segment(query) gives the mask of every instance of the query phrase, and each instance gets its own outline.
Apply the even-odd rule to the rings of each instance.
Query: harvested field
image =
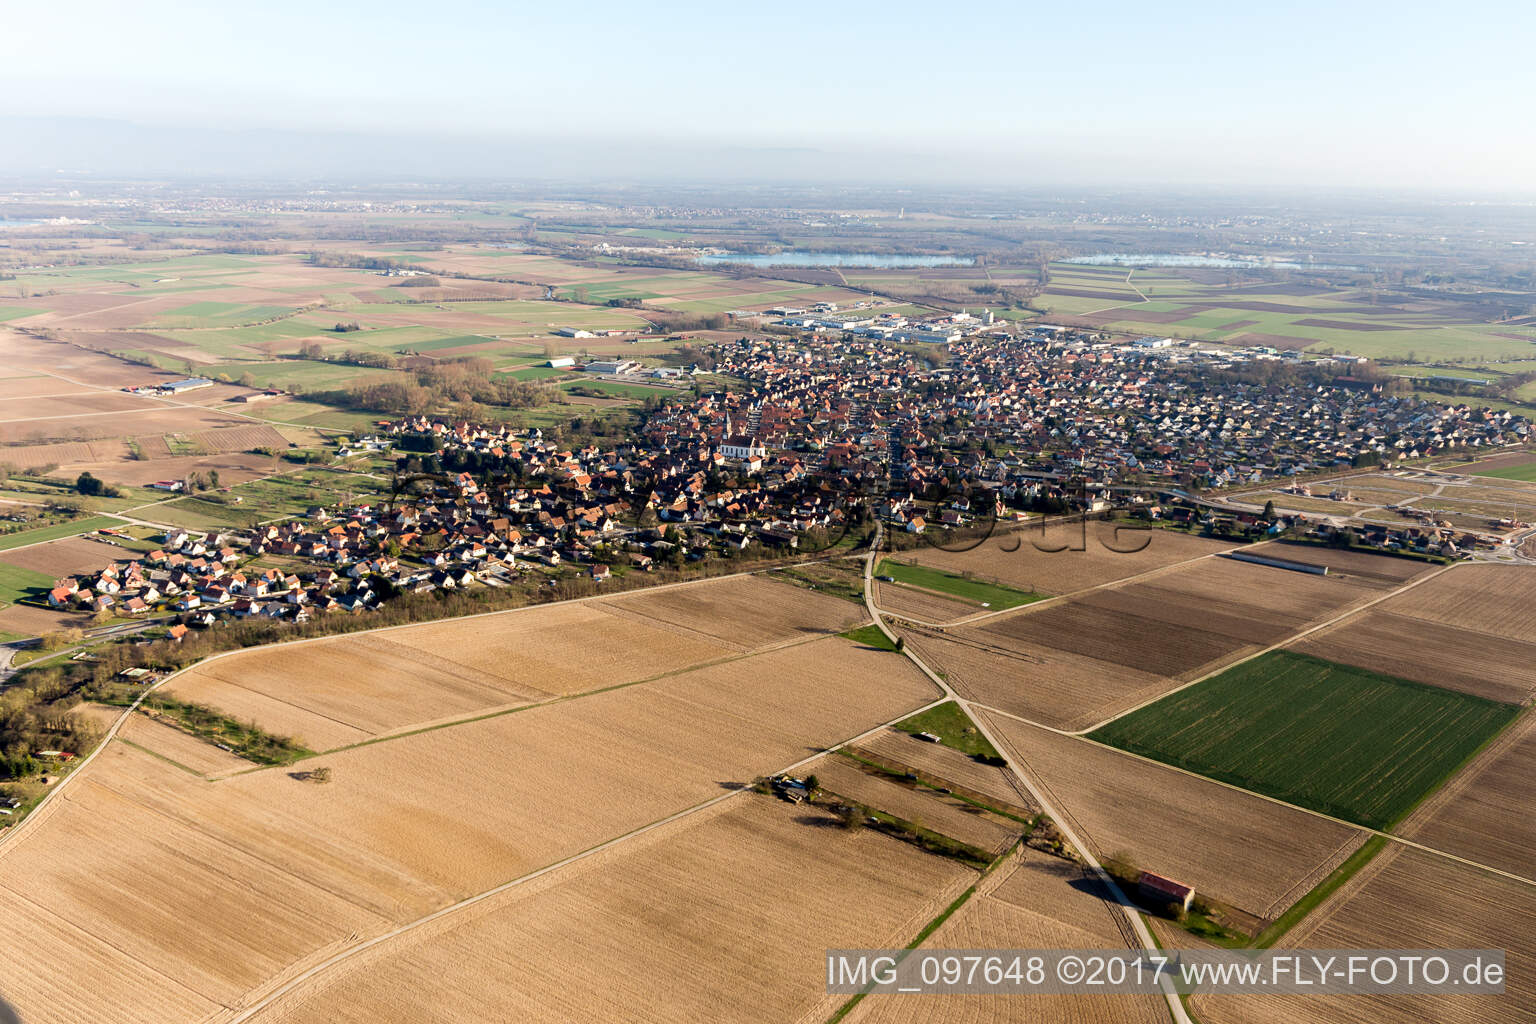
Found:
[[[662,591],[618,596],[602,604],[605,610],[617,616],[626,615],[667,627],[684,636],[692,636],[739,650],[750,651],[805,635],[840,632],[867,620],[863,610],[851,603],[774,581],[758,574],[706,582]]]
[[[1458,566],[1386,604],[1387,610],[1421,619],[1529,643],[1536,643],[1536,616],[1530,613],[1536,605],[1536,570],[1530,567],[1473,564]]]
[[[980,883],[974,896],[922,944],[924,948],[947,949],[1123,948],[1128,944],[1118,925],[1121,912],[1098,892],[1096,885],[1077,865],[1025,847]],[[844,1020],[861,1024],[913,1024],[936,1021],[957,1024],[1013,1022],[1020,1024],[1165,1024],[1169,1014],[1162,998],[1150,995],[958,995],[896,994],[865,997]]]
[[[1426,996],[1194,996],[1192,1008],[1206,1024],[1402,1024],[1512,1024],[1536,1021],[1536,948],[1529,922],[1536,913],[1536,889],[1419,851],[1390,845],[1357,876],[1285,938],[1284,946],[1320,949],[1360,948],[1431,949],[1499,948],[1506,951],[1507,987],[1503,996],[1436,995]]]
[[[204,740],[185,732],[168,721],[141,713],[130,717],[118,734],[120,738],[195,774],[206,776],[213,776],[250,768],[251,763]],[[110,710],[120,714],[119,708]]]
[[[58,577],[102,569],[115,560],[126,559],[123,550],[83,537],[69,537],[5,552],[0,562]]]
[[[1285,651],[1275,651],[1240,665],[1118,719],[1093,732],[1093,739],[1257,792],[1375,828],[1387,828],[1431,791],[1516,715],[1516,707]]]
[[[138,960],[134,984],[158,973],[158,987],[189,990],[189,998],[236,1005],[256,986],[325,955],[325,951],[407,921],[719,795],[723,788],[772,772],[931,700],[936,691],[914,668],[834,637],[650,683],[374,743],[301,764],[332,768],[332,782],[318,786],[283,768],[247,772],[210,783],[125,743],[112,742],[59,800],[0,846],[0,895],[23,894],[43,914],[79,927],[79,943],[105,942]],[[135,1004],[135,992],[100,979],[82,998],[78,1021],[132,1020],[168,1024]],[[53,1020],[46,1010],[75,980],[43,966],[7,989],[28,1019]],[[931,890],[900,844],[870,834],[895,851],[874,859],[857,850],[862,871],[886,862]],[[7,930],[0,938],[0,962],[13,963],[37,944],[28,934]],[[841,921],[853,921],[826,892],[852,889],[842,875],[834,886],[807,889]],[[784,887],[762,885],[766,870],[754,864],[747,889],[782,903]],[[904,904],[900,931],[924,913]],[[703,876],[693,866],[683,875],[695,893]],[[830,830],[806,827],[805,834],[826,842]],[[912,852],[947,873],[962,869]]]
[[[823,949],[904,944],[976,877],[974,872],[868,830],[843,832],[822,812],[751,794],[698,814],[382,945],[256,1018],[262,1024],[486,1020],[495,1007],[518,1006],[532,1019],[745,1022],[824,1019],[842,998],[825,995]]]
[[[839,796],[884,812],[996,855],[1019,837],[1023,826],[1008,819],[987,813],[967,803],[915,784],[902,784],[887,776],[869,773],[847,759],[832,754],[808,766],[804,771],[816,774],[822,788]]]
[[[1536,717],[1527,712],[1523,719],[1493,742],[1443,789],[1435,794],[1404,821],[1398,833],[1430,846],[1527,877],[1532,876],[1532,850],[1536,848],[1536,797],[1530,782],[1536,775]]]
[[[606,601],[559,604],[237,653],[202,663],[165,685],[166,694],[215,707],[240,720],[254,719],[272,733],[298,737],[314,750],[330,749],[411,725],[633,681],[732,655],[728,647],[605,613]],[[597,632],[605,638],[601,645],[590,640]]]
[[[994,581],[1025,591],[1048,594],[1066,594],[1232,548],[1232,543],[1163,530],[1141,531],[1123,530],[1117,538],[1110,524],[1092,523],[1084,524],[1055,524],[1042,533],[1039,527],[998,534],[968,552],[952,552],[925,546],[899,552],[898,557],[955,573],[972,572],[977,579]],[[1085,550],[1042,551],[1036,544],[1046,548],[1084,546]],[[1106,545],[1129,549],[1143,546],[1141,550],[1116,552]]]
[[[1084,729],[1120,710],[1157,697],[1178,684],[1163,676],[1038,644],[993,636],[976,627],[962,627],[945,631],[906,627],[899,631],[918,654],[966,698],[1063,729]]]
[[[1090,597],[1052,606],[1034,614],[1002,617],[974,630],[978,633],[999,638],[1005,643],[1016,640],[1162,676],[1196,675],[1205,667],[1239,652],[1242,645],[1212,630],[1191,626],[1170,630],[1163,619],[1126,610],[1135,605],[1134,595],[1127,594],[1111,602],[1120,607],[1105,607]]]
[[[859,743],[859,750],[888,765],[908,768],[949,782],[1006,805],[1033,811],[1033,801],[1026,790],[1007,769],[981,763],[953,748],[915,739],[910,733],[890,728]]]
[[[1103,855],[1126,855],[1136,866],[1175,878],[1259,918],[1272,919],[1324,877],[1366,837],[1364,831],[1325,820],[1077,738],[1063,736],[1003,716],[980,712],[1006,749],[1004,754],[1028,773],[1057,804],[1081,837]]]
[[[8,632],[31,636],[68,628],[84,628],[90,624],[92,618],[88,613],[56,611],[49,609],[25,605],[14,604],[0,607],[0,632]]]
[[[1523,703],[1536,693],[1536,645],[1396,614],[1376,608],[1344,623],[1308,637],[1293,646],[1295,650],[1329,660],[1508,703]]]
[[[977,605],[916,588],[877,582],[874,585],[876,606],[891,615],[923,622],[945,623],[984,611]]]
[[[269,447],[279,450],[286,450],[289,441],[275,428],[269,425],[246,424],[237,426],[204,431],[190,435],[190,439],[207,453],[216,454],[247,451],[259,447]]]

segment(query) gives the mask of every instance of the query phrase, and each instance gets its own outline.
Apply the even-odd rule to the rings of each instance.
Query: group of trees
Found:
[[[91,496],[118,497],[122,493],[115,487],[107,484],[87,471],[81,473],[77,478],[75,484],[75,490],[82,495]]]
[[[322,400],[348,408],[368,410],[393,415],[422,415],[444,408],[450,409],[455,417],[473,421],[488,419],[482,407],[513,409],[531,408],[551,400],[551,389],[535,383],[509,378],[493,378],[494,363],[477,356],[436,362],[406,375],[389,379],[360,383],[348,389],[323,395]]]

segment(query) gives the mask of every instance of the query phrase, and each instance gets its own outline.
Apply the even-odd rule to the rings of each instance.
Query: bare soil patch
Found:
[[[1293,648],[1322,658],[1509,703],[1522,703],[1536,693],[1536,643],[1527,643],[1376,609],[1303,639]]]
[[[823,949],[903,944],[977,876],[974,872],[874,832],[839,830],[825,813],[750,794],[563,869],[549,877],[381,946],[258,1019],[264,1024],[483,1021],[492,1007],[518,1005],[538,1020],[745,1021],[825,1019],[842,999],[824,994]]]
[[[84,537],[72,537],[11,550],[4,553],[0,560],[8,564],[58,577],[102,569],[112,561],[127,561],[130,556],[122,550]]]
[[[892,615],[924,622],[946,623],[982,611],[980,606],[913,587],[878,582],[874,583],[876,606]]]
[[[902,766],[952,783],[1009,806],[1033,810],[1033,801],[1024,787],[1004,768],[983,764],[953,748],[916,739],[911,734],[895,729],[887,729],[863,741],[857,747],[883,763],[895,766]]]
[[[1117,534],[1111,524],[1092,522],[1085,524],[1055,524],[1043,530],[1039,526],[998,533],[975,548],[962,552],[948,551],[926,545],[900,552],[898,557],[959,574],[969,571],[977,578],[1043,594],[1065,594],[1228,549],[1232,543],[1165,530],[1138,531],[1122,530]]]
[[[1457,565],[1441,575],[1386,603],[1385,610],[1426,620],[1529,643],[1536,643],[1536,616],[1530,612],[1536,605],[1536,567],[1484,564]]]
[[[1272,919],[1324,877],[1338,859],[1364,840],[1363,832],[1086,741],[1053,733],[1002,716],[982,713],[1008,749],[1004,753],[1034,778],[1055,801],[1082,838],[1103,855],[1127,855],[1136,866],[1175,878],[1259,918]]]
[[[1120,914],[1079,866],[1026,847],[981,882],[974,896],[924,943],[925,949],[1123,948],[1129,945],[1119,926]],[[1158,1024],[1167,1020],[1167,1007],[1158,996],[1128,995],[948,995],[898,994],[865,997],[846,1019],[861,1024],[917,1024],[921,1022],[1016,1022],[1027,1024]]]
[[[1536,775],[1536,718],[1528,713],[1485,749],[1445,787],[1430,797],[1397,830],[1400,834],[1439,849],[1527,877],[1532,874],[1531,850],[1536,847],[1536,797],[1530,782]]]
[[[1508,982],[1504,995],[1328,996],[1195,996],[1192,1008],[1206,1024],[1353,1024],[1363,1020],[1388,1024],[1475,1024],[1536,1020],[1536,944],[1529,923],[1536,911],[1536,889],[1413,849],[1389,846],[1358,876],[1285,938],[1286,947],[1429,949],[1499,948],[1505,950]]]
[[[618,615],[630,615],[741,650],[754,650],[793,638],[843,631],[866,620],[863,609],[847,601],[784,584],[757,574],[707,582],[651,593],[641,592],[618,596],[602,604],[604,609]]]

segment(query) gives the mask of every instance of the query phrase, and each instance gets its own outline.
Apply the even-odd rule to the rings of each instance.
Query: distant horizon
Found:
[[[1536,72],[1517,45],[1536,36],[1536,7],[1498,0],[1458,18],[1426,3],[1340,5],[1304,0],[1281,9],[1189,2],[1169,8],[1111,0],[1091,11],[984,2],[958,11],[948,25],[929,8],[903,3],[827,5],[791,0],[766,13],[683,0],[660,9],[593,0],[580,9],[444,0],[429,11],[394,0],[319,5],[273,0],[256,13],[214,3],[189,14],[170,0],[76,2],[11,10],[0,38],[0,118],[32,118],[54,130],[6,140],[0,172],[69,167],[102,175],[152,173],[326,176],[361,169],[387,177],[538,176],[619,180],[783,180],[1094,186],[1142,184],[1203,188],[1292,187],[1512,195],[1536,193],[1536,141],[1523,131]],[[108,138],[65,138],[83,119],[100,119]]]
[[[1031,179],[995,165],[989,174],[913,152],[883,152],[821,144],[778,146],[696,140],[651,145],[632,138],[581,136],[510,139],[465,137],[448,134],[281,128],[188,127],[149,120],[86,115],[64,116],[0,115],[0,128],[12,143],[0,152],[0,178],[38,185],[56,181],[308,184],[345,182],[356,186],[463,185],[610,187],[745,188],[778,189],[856,188],[892,194],[974,189],[990,195],[1143,195],[1170,198],[1186,192],[1212,198],[1251,197],[1435,202],[1444,205],[1536,205],[1536,177],[1521,187],[1491,185],[1209,179],[1196,181],[1149,174],[1117,176],[1111,167],[1090,176],[1061,169]],[[323,141],[333,145],[329,152],[293,154],[282,144]],[[1053,166],[1042,157],[1035,168]]]

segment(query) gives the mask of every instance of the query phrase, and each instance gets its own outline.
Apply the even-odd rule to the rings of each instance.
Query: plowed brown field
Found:
[[[1125,948],[1125,940],[1116,924],[1118,910],[1105,901],[1077,865],[1025,848],[981,883],[976,894],[923,944],[924,948],[957,949]],[[1025,1024],[1165,1024],[1169,1017],[1165,1002],[1158,996],[1122,995],[926,995],[898,994],[865,997],[845,1019],[860,1024],[993,1024],[998,1021]]]
[[[1507,989],[1502,996],[1436,995],[1396,996],[1195,996],[1192,1007],[1205,1024],[1459,1024],[1536,1022],[1536,941],[1529,923],[1536,914],[1536,889],[1425,852],[1389,845],[1372,863],[1284,939],[1284,946],[1323,949],[1448,949],[1494,948],[1506,951]]]
[[[1529,643],[1536,643],[1536,616],[1530,612],[1536,605],[1536,567],[1472,564],[1456,566],[1441,575],[1386,603],[1385,610],[1426,620]]]
[[[1103,855],[1127,855],[1137,867],[1167,875],[1260,918],[1273,918],[1329,873],[1341,854],[1361,844],[1366,833],[1080,739],[1063,736],[998,715],[982,713],[1008,749],[1003,752],[1046,789],[1081,837]]]
[[[1511,703],[1521,703],[1536,693],[1536,645],[1441,624],[1376,608],[1326,631],[1315,633],[1294,646],[1296,650],[1338,662]]]
[[[924,545],[901,553],[901,557],[956,573],[973,572],[977,578],[995,581],[1027,591],[1049,594],[1065,594],[1234,547],[1231,543],[1162,530],[1121,532],[1118,538],[1109,524],[1093,523],[1084,523],[1052,525],[1043,534],[1039,527],[1008,533],[1000,531],[975,549],[955,553]],[[1085,550],[1043,551],[1039,548],[1080,547]],[[1146,546],[1138,551],[1113,551],[1106,544],[1127,549]]]
[[[902,945],[976,877],[975,872],[869,830],[843,832],[822,812],[749,794],[656,831],[380,946],[345,969],[283,999],[257,1017],[258,1024],[395,1024],[476,1022],[494,1018],[494,1008],[516,1006],[523,1020],[739,1023],[822,1019],[842,1000],[824,994],[824,949]]]
[[[0,930],[0,963],[8,963],[5,991],[28,1021],[199,1021],[212,1004],[239,1005],[253,991],[342,947],[680,811],[912,710],[936,697],[936,689],[900,658],[830,637],[638,685],[368,744],[295,766],[252,771],[208,782],[130,743],[114,741],[40,814],[0,845],[0,901],[26,901],[30,913],[75,933],[68,953],[39,949],[37,933]],[[134,967],[117,971],[113,954],[75,963],[73,949],[119,949]],[[294,776],[318,764],[332,769],[332,781],[321,786]],[[761,867],[753,867],[754,891],[779,899]],[[809,890],[818,901],[838,889],[840,884]]]
[[[1536,718],[1529,713],[1485,749],[1445,787],[1423,803],[1396,831],[1423,844],[1527,877],[1536,875],[1532,852],[1536,847],[1536,793],[1530,781],[1536,778]]]
[[[331,749],[413,725],[640,680],[734,655],[747,643],[760,646],[835,632],[862,618],[855,604],[757,577],[739,577],[672,591],[524,609],[487,616],[418,625],[234,654],[204,663],[166,684],[167,694],[214,706],[241,720],[254,719],[275,734],[297,737],[314,750]],[[738,631],[702,620],[708,602],[714,602],[722,615],[755,607],[758,618]],[[701,587],[709,596],[684,600],[679,595]],[[706,626],[702,630],[677,624],[689,621]],[[714,637],[734,633],[732,642]]]

